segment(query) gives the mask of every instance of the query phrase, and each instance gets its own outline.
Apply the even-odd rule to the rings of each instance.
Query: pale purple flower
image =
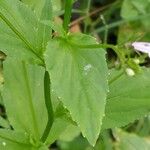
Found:
[[[133,46],[135,50],[145,53],[147,53],[150,58],[150,43],[148,42],[135,42],[131,44],[133,45],[131,46]]]

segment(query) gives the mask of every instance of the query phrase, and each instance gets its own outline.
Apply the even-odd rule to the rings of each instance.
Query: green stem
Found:
[[[98,48],[107,48],[116,49],[116,46],[111,44],[91,44],[87,45],[89,44],[85,45],[81,45],[76,43],[69,43],[80,48],[84,48],[82,49],[87,48],[89,49],[90,47],[91,49]]]
[[[86,12],[86,16],[90,16],[89,15],[90,8],[91,2],[91,0],[88,0],[87,5]],[[88,26],[87,21],[88,21],[88,17],[87,17],[85,21],[83,22],[85,22],[84,33],[88,32],[87,31]]]
[[[66,0],[65,5],[65,10],[64,19],[63,26],[65,31],[68,32],[69,28],[69,25],[71,17],[72,8],[73,0]]]
[[[140,20],[144,18],[148,18],[150,15],[150,14],[145,14],[147,15],[143,15],[135,17],[134,17],[127,19],[117,21],[107,25],[107,30],[108,30],[112,28],[114,28],[123,24],[134,21]],[[100,33],[106,30],[106,26],[104,26],[102,27],[97,29],[93,32]]]
[[[104,24],[105,28],[104,37],[104,43],[106,44],[107,43],[108,33],[108,29],[106,21],[103,15],[101,15],[101,19],[103,24]]]
[[[43,59],[37,54],[32,46],[21,33],[17,30],[5,16],[0,12],[0,17],[10,28],[19,38],[20,39],[21,39],[30,50],[33,54],[41,60],[43,64],[45,64]]]
[[[48,117],[48,121],[46,127],[42,136],[41,139],[41,140],[44,144],[48,136],[52,126],[54,119],[52,104],[51,99],[50,81],[50,77],[48,71],[45,71],[44,80],[44,88],[45,104],[47,109]]]
[[[112,49],[117,55],[119,58],[122,65],[124,66],[125,60],[124,54],[123,56],[120,50],[117,46],[110,44],[97,44],[85,45],[81,45],[74,43],[69,43],[80,48],[87,49],[101,48],[107,49],[108,48]]]

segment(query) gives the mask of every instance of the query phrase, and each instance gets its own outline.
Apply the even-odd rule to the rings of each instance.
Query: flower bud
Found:
[[[135,72],[130,68],[126,68],[126,72],[128,76],[134,76],[135,74]]]

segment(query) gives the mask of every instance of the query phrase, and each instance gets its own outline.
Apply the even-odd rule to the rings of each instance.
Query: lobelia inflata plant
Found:
[[[70,140],[81,133],[89,142],[94,147],[101,131],[112,128],[124,126],[133,121],[148,114],[150,109],[150,101],[146,98],[150,96],[150,79],[149,81],[150,71],[144,68],[143,74],[132,78],[115,69],[109,69],[110,74],[108,78],[108,69],[106,61],[106,48],[110,48],[115,50],[121,60],[122,56],[117,46],[106,44],[97,44],[97,41],[91,36],[84,34],[68,34],[68,26],[70,19],[73,0],[66,0],[66,4],[63,28],[54,23],[50,12],[52,5],[50,0],[38,0],[36,6],[34,3],[24,0],[22,2],[18,0],[0,0],[0,50],[2,50],[7,54],[7,58],[4,64],[4,79],[5,77],[4,89],[2,92],[3,101],[7,111],[7,116],[9,121],[3,122],[0,119],[0,126],[4,127],[0,131],[0,149],[5,150],[48,150],[49,145],[61,138],[65,139],[66,134]],[[51,38],[50,34],[52,29],[59,32],[58,36]],[[139,47],[135,42],[133,45],[138,50],[143,50],[142,43]],[[126,69],[127,73],[131,76],[135,75],[130,69]],[[144,52],[149,54],[147,48]],[[26,6],[23,2],[27,4]]]

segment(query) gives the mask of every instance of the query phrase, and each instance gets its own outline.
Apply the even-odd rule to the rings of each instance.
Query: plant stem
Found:
[[[51,99],[50,81],[50,77],[48,71],[45,71],[44,80],[44,88],[45,104],[47,109],[48,117],[48,121],[46,127],[42,136],[41,139],[41,140],[44,144],[48,136],[52,126],[54,119],[52,104]]]
[[[78,47],[84,49],[92,49],[90,50],[97,48],[102,48],[106,49],[109,48],[113,50],[117,55],[119,58],[122,65],[124,66],[125,60],[125,58],[121,51],[117,46],[110,44],[104,44],[106,43],[102,44],[96,44],[86,45],[82,45],[74,43],[70,43],[70,44]]]
[[[87,5],[86,12],[86,16],[90,16],[89,15],[90,8],[91,2],[91,0],[88,0]],[[88,26],[87,22],[89,18],[90,17],[87,17],[85,21],[84,32],[85,34],[87,31]]]
[[[150,14],[145,14],[147,15],[142,15],[135,17],[134,17],[127,19],[123,19],[112,23],[107,25],[107,30],[108,29],[114,28],[121,25],[126,23],[129,22],[140,20],[144,18],[148,18],[150,15]],[[101,27],[95,30],[95,31],[93,32],[100,33],[104,31],[105,31],[106,27],[106,26],[102,26],[104,27]]]
[[[64,19],[63,26],[65,31],[68,32],[69,26],[70,21],[71,17],[72,8],[73,0],[66,0],[65,5],[65,10]]]
[[[102,11],[103,11],[113,5],[111,4],[113,3],[109,4],[105,6],[98,8],[97,9],[93,11],[88,13],[88,15],[82,16],[70,23],[70,26],[73,26],[79,23],[85,19],[94,15]],[[86,14],[86,12],[83,13]]]
[[[100,16],[103,24],[104,24],[105,28],[104,36],[104,40],[103,40],[105,44],[107,43],[108,33],[108,29],[106,21],[103,15]]]

